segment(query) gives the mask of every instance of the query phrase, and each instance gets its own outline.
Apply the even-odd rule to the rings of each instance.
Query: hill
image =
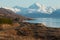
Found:
[[[0,18],[2,18],[3,17],[12,19],[14,21],[19,21],[20,22],[21,21],[30,19],[31,18],[27,18],[17,14],[14,12],[8,9],[0,8]]]

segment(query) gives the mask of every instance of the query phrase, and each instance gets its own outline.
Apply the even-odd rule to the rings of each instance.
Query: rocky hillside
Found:
[[[0,8],[0,18],[3,17],[10,18],[14,21],[21,21],[26,20],[31,18],[27,18],[17,14],[12,11],[8,9]]]

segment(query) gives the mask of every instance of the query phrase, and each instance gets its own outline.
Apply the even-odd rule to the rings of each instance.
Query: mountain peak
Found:
[[[43,6],[40,4],[41,3],[36,2],[35,4],[39,7]]]
[[[33,4],[28,8],[35,9],[39,9],[41,6],[41,4],[37,2]]]
[[[35,9],[37,9],[37,12],[47,13],[51,13],[55,10],[57,10],[55,8],[51,7],[46,7],[45,5],[41,4],[38,2],[35,3],[28,8]]]

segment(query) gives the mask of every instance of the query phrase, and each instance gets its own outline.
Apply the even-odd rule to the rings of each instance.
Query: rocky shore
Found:
[[[51,28],[47,27],[41,23],[37,24],[24,22],[21,22],[17,24],[17,28],[15,25],[14,29],[11,25],[12,28],[8,29],[9,28],[4,29],[4,27],[0,26],[1,27],[3,28],[0,30],[0,40],[60,40],[60,28]]]

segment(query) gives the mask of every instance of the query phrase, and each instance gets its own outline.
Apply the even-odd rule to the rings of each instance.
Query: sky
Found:
[[[60,0],[0,0],[0,7],[11,7],[18,6],[27,8],[28,7],[37,2],[41,3],[39,4],[44,4],[46,6],[51,6],[56,8],[60,8]]]

